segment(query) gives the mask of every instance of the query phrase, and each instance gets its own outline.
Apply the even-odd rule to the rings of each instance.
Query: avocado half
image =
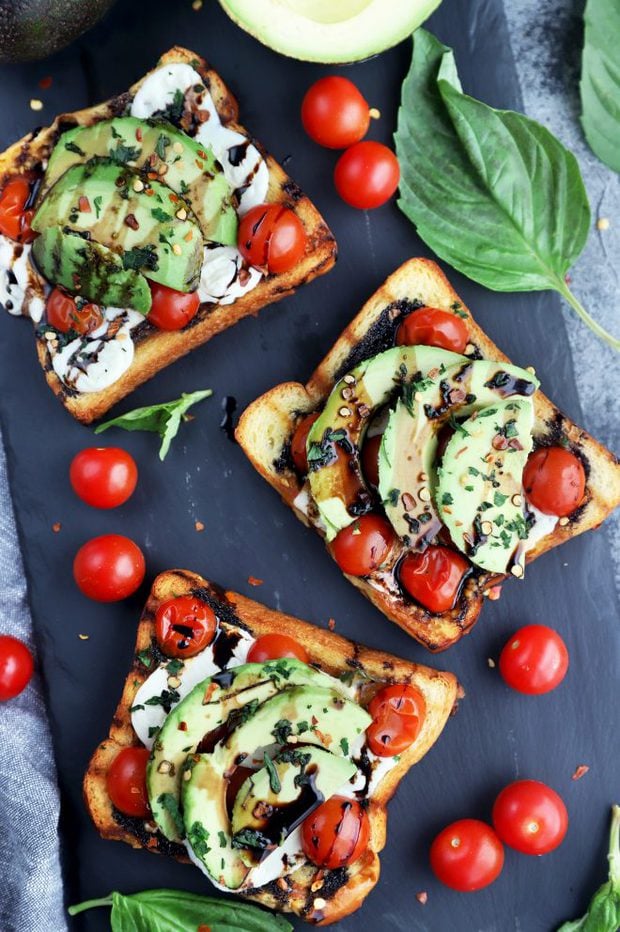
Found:
[[[11,63],[42,59],[65,47],[93,26],[114,4],[116,0],[0,0],[0,63]]]
[[[260,0],[219,0],[223,9],[238,25],[265,45],[287,56],[301,60],[325,63],[345,63],[363,60],[379,53],[399,43],[421,25],[439,5],[442,0],[393,0],[387,12],[385,0]]]

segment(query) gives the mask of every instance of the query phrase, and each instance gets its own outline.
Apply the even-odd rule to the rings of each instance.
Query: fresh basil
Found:
[[[620,806],[614,804],[612,811],[608,860],[609,860],[609,880],[600,887],[591,900],[587,913],[580,919],[564,923],[557,932],[616,932],[620,927]]]
[[[517,112],[496,110],[462,92],[452,51],[422,28],[415,33],[412,65],[403,85],[395,143],[401,169],[399,207],[416,226],[418,234],[435,253],[468,277],[495,291],[531,291],[551,289],[558,291],[592,330],[618,350],[620,343],[593,320],[569,289],[564,277],[585,246],[590,224],[590,208],[576,158],[543,126]]]
[[[68,908],[71,916],[95,907],[112,907],[111,920],[112,932],[177,932],[207,928],[212,932],[291,932],[293,926],[281,916],[274,915],[247,903],[226,901],[175,890],[163,889],[145,891],[131,895],[124,895],[115,891],[105,898],[91,900]]]
[[[280,778],[275,766],[272,760],[266,752],[264,752],[264,764],[268,772],[270,788],[275,795],[279,794],[282,788]]]
[[[135,409],[101,424],[94,430],[97,435],[111,427],[117,427],[130,431],[142,430],[158,433],[162,441],[159,453],[160,460],[164,460],[169,450],[171,442],[177,434],[182,420],[189,420],[187,413],[190,407],[212,395],[212,390],[203,390],[184,395],[173,401]]]
[[[620,48],[618,41],[620,34],[620,6],[616,0],[588,0],[584,13],[585,31],[580,88],[582,109],[581,119],[586,139],[596,155],[615,171],[620,172]]]

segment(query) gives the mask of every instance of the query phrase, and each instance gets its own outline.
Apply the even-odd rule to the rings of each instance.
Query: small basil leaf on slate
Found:
[[[585,31],[580,88],[582,109],[581,121],[587,141],[596,155],[616,172],[620,172],[620,43],[620,6],[616,0],[588,0],[584,15]]]

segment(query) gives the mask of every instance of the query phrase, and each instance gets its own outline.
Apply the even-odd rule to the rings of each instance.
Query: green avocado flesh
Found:
[[[379,491],[387,516],[397,533],[411,547],[418,547],[433,539],[441,527],[441,521],[432,498],[436,483],[435,463],[439,432],[445,424],[452,421],[457,429],[451,442],[458,451],[464,445],[457,442],[464,437],[464,428],[456,425],[455,419],[468,416],[508,398],[533,395],[539,383],[530,373],[516,366],[484,360],[475,360],[449,367],[432,378],[428,377],[407,388],[390,416],[379,450]],[[479,457],[488,453],[487,448],[479,451]],[[448,463],[445,452],[443,462]]]
[[[518,565],[524,571],[525,553],[519,543],[529,536],[522,489],[523,470],[533,444],[532,429],[534,421],[533,403],[529,398],[515,399],[483,408],[466,421],[448,443],[438,475],[436,502],[440,516],[450,533],[454,544],[466,554],[472,562],[489,572],[504,573]]]
[[[290,737],[298,745],[316,745],[344,758],[349,746],[370,724],[371,718],[365,710],[333,689],[314,686],[289,686],[261,704],[249,718],[237,726],[225,740],[215,746],[211,753],[198,755],[191,759],[189,768],[182,783],[183,822],[192,852],[212,878],[229,889],[237,889],[244,883],[250,869],[239,853],[239,847],[256,847],[240,836],[232,837],[226,799],[228,780],[234,769],[256,754],[257,750],[275,744],[291,744]],[[260,842],[258,847],[264,850],[264,845]]]
[[[71,167],[51,189],[38,208],[33,219],[32,228],[39,233],[53,227],[89,234],[90,239],[119,253],[125,268],[139,271],[148,278],[182,292],[194,291],[198,286],[203,258],[203,241],[200,229],[191,218],[180,219],[175,215],[180,203],[171,203],[170,189],[156,181],[148,181],[148,186],[137,192],[134,187],[137,177],[131,170],[107,160],[94,160]]]
[[[149,312],[151,305],[151,293],[146,278],[137,271],[124,268],[122,258],[102,244],[87,240],[76,234],[63,232],[59,227],[50,227],[34,240],[32,247],[33,258],[45,278],[90,301],[113,307],[132,308],[144,314]]]
[[[213,152],[170,124],[159,121],[147,121],[132,117],[119,117],[86,126],[78,126],[62,135],[53,150],[48,164],[39,198],[40,203],[64,173],[74,166],[95,158],[107,158],[121,167],[126,166],[139,172],[143,181],[148,181],[150,175],[178,195],[190,206],[206,240],[226,245],[237,245],[237,215],[231,200],[231,189]],[[166,206],[173,215],[184,204],[168,202]]]

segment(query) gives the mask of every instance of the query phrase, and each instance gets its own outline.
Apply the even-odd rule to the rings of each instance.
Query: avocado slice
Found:
[[[148,181],[145,186],[134,172],[107,160],[94,160],[72,167],[60,178],[40,204],[32,220],[32,227],[38,234],[51,227],[60,227],[88,235],[92,241],[108,247],[121,256],[125,268],[139,271],[148,278],[183,292],[195,290],[199,281],[203,255],[203,238],[198,224],[188,216],[184,219],[177,217],[179,202],[171,203],[171,190],[157,181]]]
[[[264,839],[278,847],[312,811],[346,785],[357,772],[357,766],[350,760],[317,747],[296,746],[282,749],[274,759],[251,775],[240,787],[234,802],[231,820],[231,831],[234,840],[256,838],[260,843]],[[240,847],[239,854],[246,865],[252,867],[256,862],[256,854]]]
[[[525,552],[521,542],[528,538],[528,524],[522,486],[523,469],[533,445],[532,429],[535,418],[531,399],[516,398],[483,409],[470,417],[448,443],[438,472],[437,505],[440,516],[450,532],[454,544],[465,553],[472,562],[489,572],[504,573],[510,570],[520,578],[524,572]]]
[[[446,367],[466,361],[466,357],[439,348],[424,346],[398,346],[365,360],[341,378],[334,387],[321,414],[310,430],[307,445],[309,469],[308,478],[312,495],[325,525],[327,539],[332,540],[338,532],[372,507],[372,497],[366,486],[360,463],[360,450],[366,429],[374,411],[386,403],[396,393],[418,382],[436,369],[437,376]]]
[[[39,196],[40,204],[50,189],[66,171],[95,157],[108,158],[121,167],[130,165],[146,181],[154,172],[159,180],[188,203],[200,226],[205,239],[224,245],[237,245],[237,215],[231,199],[231,189],[212,150],[200,144],[183,132],[167,122],[147,120],[127,116],[102,121],[89,126],[77,126],[61,136],[51,154]]]
[[[151,293],[146,278],[136,270],[124,268],[122,259],[114,252],[101,244],[87,240],[78,234],[58,227],[49,227],[33,241],[32,255],[43,276],[49,281],[62,286],[71,292],[89,300],[105,306],[132,308],[147,315],[151,306]]]
[[[379,491],[387,516],[397,533],[412,548],[418,547],[434,538],[442,525],[432,498],[436,483],[435,466],[439,430],[453,417],[464,417],[510,397],[531,396],[539,385],[538,380],[527,371],[513,365],[485,360],[475,360],[449,367],[441,374],[421,381],[405,392],[390,417],[379,450]],[[458,425],[454,437],[455,446],[464,436],[464,428]]]
[[[253,845],[248,847],[247,840],[233,839],[226,803],[228,776],[258,749],[277,743],[286,743],[291,736],[301,745],[309,744],[321,746],[340,756],[346,756],[345,750],[370,724],[371,718],[366,711],[334,690],[317,687],[304,686],[285,688],[259,706],[254,715],[234,729],[228,739],[217,745],[211,754],[204,754],[190,760],[189,779],[182,780],[183,818],[189,844],[194,854],[214,880],[230,889],[238,889],[245,881],[250,869],[240,855],[239,849],[262,844],[259,839],[251,838]]]

